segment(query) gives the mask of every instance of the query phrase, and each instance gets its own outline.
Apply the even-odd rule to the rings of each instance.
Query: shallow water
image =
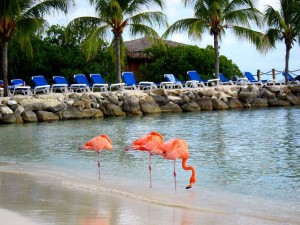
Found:
[[[299,220],[300,186],[300,108],[277,108],[253,110],[154,115],[142,117],[122,118],[108,118],[95,120],[68,121],[49,123],[14,125],[0,125],[0,171],[37,177],[42,180],[51,180],[50,184],[69,189],[83,194],[86,190],[92,193],[98,193],[137,201],[141,204],[155,204],[176,210],[180,208],[208,214],[220,215],[229,214],[239,217],[252,218],[296,225]],[[153,169],[153,188],[149,189],[149,154],[137,151],[125,152],[124,148],[137,138],[153,130],[163,133],[166,141],[174,137],[186,139],[189,145],[190,157],[187,163],[195,166],[197,173],[197,184],[190,190],[183,189],[188,183],[190,173],[181,169],[181,163],[177,162],[177,192],[174,191],[173,163],[158,156],[152,157]],[[101,180],[98,182],[97,156],[96,152],[79,151],[78,146],[93,137],[104,132],[112,139],[114,146],[112,151],[101,152]],[[12,197],[23,189],[19,189],[5,189]],[[0,195],[0,206],[4,208],[11,202],[9,198],[4,202]],[[1,182],[0,189],[9,186],[7,181],[10,176],[6,175],[6,179]],[[145,218],[142,213],[137,213],[133,216]],[[173,223],[168,224],[180,224],[175,218]],[[153,218],[161,219],[159,213]],[[117,222],[112,224],[126,224]],[[187,224],[200,224],[195,222]],[[113,213],[108,209],[109,214]]]

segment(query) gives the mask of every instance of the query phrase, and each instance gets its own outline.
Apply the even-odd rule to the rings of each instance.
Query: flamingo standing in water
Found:
[[[132,142],[130,146],[125,149],[126,151],[131,150],[138,150],[145,151],[149,152],[149,162],[150,182],[150,188],[152,188],[152,170],[151,159],[152,155],[157,154],[161,154],[159,147],[163,142],[163,136],[159,133],[155,131],[154,131]]]
[[[159,148],[161,151],[161,155],[165,158],[170,160],[174,160],[174,172],[173,172],[175,183],[175,191],[176,189],[176,159],[181,158],[182,160],[182,168],[185,170],[191,170],[192,172],[192,176],[191,174],[189,185],[185,188],[188,189],[192,187],[192,186],[196,181],[196,171],[193,166],[187,166],[186,163],[189,156],[188,146],[185,140],[179,139],[171,139],[171,140],[164,142]]]
[[[95,137],[87,142],[82,146],[78,149],[83,150],[92,150],[97,151],[98,155],[98,163],[99,177],[99,181],[100,179],[100,152],[103,150],[111,150],[113,147],[112,142],[106,134],[102,134],[96,137]]]

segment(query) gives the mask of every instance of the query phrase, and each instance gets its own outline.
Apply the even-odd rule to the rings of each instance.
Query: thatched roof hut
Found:
[[[145,37],[133,40],[124,42],[126,55],[127,59],[127,63],[126,70],[134,72],[138,71],[140,65],[144,65],[151,60],[150,56],[145,54],[144,50],[151,47],[151,46],[155,44],[155,42],[153,42],[149,39],[146,37]],[[166,45],[171,46],[186,45],[184,44],[167,40],[164,41]]]

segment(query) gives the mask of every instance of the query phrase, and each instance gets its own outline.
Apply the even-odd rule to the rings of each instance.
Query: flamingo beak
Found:
[[[192,185],[190,184],[185,188],[188,189],[192,188]]]

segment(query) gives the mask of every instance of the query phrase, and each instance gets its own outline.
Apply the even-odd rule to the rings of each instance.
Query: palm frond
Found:
[[[157,26],[162,27],[160,26],[166,27],[168,26],[167,21],[166,15],[161,12],[145,12],[133,16],[130,18],[128,18],[129,23],[136,24],[144,23],[149,25],[152,26]]]
[[[110,27],[108,26],[104,26],[100,27],[96,28],[98,29],[93,29],[85,40],[83,41],[82,46],[83,53],[85,54],[87,60],[89,60],[96,55],[97,52],[100,46],[104,43],[103,38],[106,35],[107,31]]]
[[[164,38],[165,38],[171,34],[178,32],[180,32],[187,31],[189,36],[195,38],[201,39],[202,36],[205,30],[209,29],[209,25],[206,21],[196,18],[189,18],[185,19],[179,20],[174,23],[166,30],[162,36]]]
[[[138,13],[142,13],[140,12],[144,11],[145,7],[149,9],[153,8],[153,7],[157,6],[161,9],[163,9],[163,1],[161,0],[134,0],[130,2],[128,7],[125,11],[126,14],[132,15]]]
[[[94,28],[96,29],[97,26],[102,26],[108,23],[107,21],[101,20],[103,19],[96,17],[86,16],[84,17],[78,17],[73,20],[67,25],[65,33],[66,35],[66,40],[68,40],[71,34],[73,29],[77,29],[76,28],[78,25],[83,26],[90,27],[90,29],[91,31],[93,27]]]
[[[245,26],[249,28],[251,27],[250,21],[254,21],[255,23],[258,27],[262,27],[263,23],[262,22],[262,15],[263,15],[258,9],[250,8],[243,8],[245,9],[240,9],[232,11],[229,11],[224,14],[224,20],[230,25],[241,25]]]
[[[256,31],[253,30],[248,28],[237,26],[233,26],[232,29],[234,33],[238,38],[243,40],[243,39],[247,40],[251,43],[253,44],[258,48],[262,45],[263,37],[264,37],[263,33]]]
[[[131,35],[136,36],[142,35],[153,38],[157,39],[161,37],[159,35],[152,27],[142,24],[129,24],[130,30],[131,31],[129,31]]]
[[[52,14],[56,11],[61,11],[65,13],[69,12],[68,11],[68,9],[72,1],[68,0],[46,0],[44,1],[39,1],[38,4],[34,5],[26,11],[24,11],[23,15],[26,17],[43,17],[43,16]]]

